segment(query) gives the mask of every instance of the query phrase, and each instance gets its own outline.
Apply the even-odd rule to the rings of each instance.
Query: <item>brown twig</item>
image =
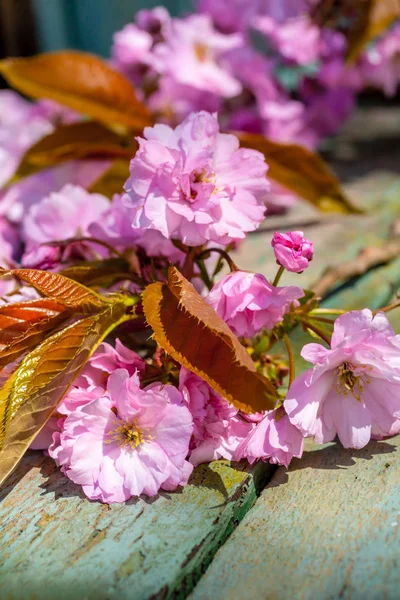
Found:
[[[316,296],[323,297],[327,294],[332,287],[339,283],[364,274],[374,267],[385,264],[399,257],[400,255],[400,236],[385,242],[382,246],[378,246],[362,249],[356,258],[342,263],[337,266],[329,267],[312,287]]]

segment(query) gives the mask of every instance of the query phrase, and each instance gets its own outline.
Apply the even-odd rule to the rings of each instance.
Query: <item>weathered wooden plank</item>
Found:
[[[371,443],[361,451],[344,450],[339,444],[333,443],[318,447],[310,443],[302,460],[294,460],[288,472],[279,468],[252,509],[214,559],[212,564],[191,595],[189,600],[208,600],[213,597],[228,600],[269,599],[316,600],[398,600],[400,585],[400,472],[398,451],[400,440],[398,436],[389,440]]]
[[[198,467],[188,486],[179,493],[162,493],[155,499],[141,499],[123,504],[109,506],[87,500],[77,487],[59,472],[53,461],[32,451],[24,460],[0,496],[0,600],[71,600],[82,599],[111,600],[185,597],[206,568],[217,550],[251,506],[273,471],[268,465],[259,465],[251,470],[239,465],[232,467],[224,461]]]
[[[379,442],[372,442],[361,451],[345,450],[337,442],[318,447],[307,439],[305,453],[302,459],[293,461],[288,472],[282,468],[278,469],[256,503],[224,546],[217,554],[212,564],[191,595],[189,600],[205,600],[213,597],[231,600],[290,598],[294,600],[375,599],[398,600],[400,587],[400,464],[398,458],[400,436]],[[385,238],[394,220],[400,216],[400,180],[372,177],[362,185],[368,185],[365,201],[371,212],[366,216],[348,219],[339,230],[335,224],[327,224],[314,236],[305,229],[323,255],[327,264],[336,264],[342,260],[354,257],[360,248],[378,243]],[[328,306],[353,309],[366,307],[377,308],[390,301],[394,291],[400,284],[400,258],[390,264],[371,271],[351,284],[340,288],[324,304]],[[297,355],[306,340],[304,332],[296,331],[292,336]],[[400,310],[389,314],[393,324],[400,332]],[[296,361],[298,370],[310,366],[300,359]]]

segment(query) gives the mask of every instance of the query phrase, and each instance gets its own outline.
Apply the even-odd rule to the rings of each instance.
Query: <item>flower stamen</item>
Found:
[[[348,395],[350,392],[358,402],[362,402],[361,397],[366,386],[370,381],[365,372],[357,375],[353,372],[357,369],[349,362],[345,362],[336,369],[338,377],[336,385],[336,390],[338,394]]]
[[[145,439],[144,431],[139,426],[136,419],[131,422],[127,422],[116,420],[113,422],[118,426],[106,433],[111,438],[106,440],[106,444],[110,444],[116,442],[120,447],[128,446],[133,449],[142,444]]]

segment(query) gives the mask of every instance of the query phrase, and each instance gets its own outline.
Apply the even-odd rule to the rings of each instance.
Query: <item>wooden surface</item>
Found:
[[[333,443],[318,447],[310,442],[304,457],[293,461],[288,472],[279,468],[256,504],[214,559],[213,563],[192,594],[189,600],[208,600],[213,597],[228,600],[337,600],[398,600],[400,596],[400,476],[399,452],[400,436],[389,440],[371,443],[361,451],[344,450],[339,444]]]
[[[1,494],[0,520],[1,526],[0,549],[0,600],[7,600],[128,600],[183,598],[189,593],[208,565],[215,553],[249,509],[274,470],[270,465],[260,464],[250,471],[241,466],[232,467],[224,461],[198,467],[188,486],[178,493],[162,493],[155,499],[132,500],[124,504],[105,505],[87,500],[79,488],[61,474],[52,460],[37,452],[30,452]]]
[[[190,596],[190,600],[207,600],[214,597],[229,600],[246,600],[252,598],[267,600],[283,599],[300,600],[398,600],[400,596],[400,464],[399,457],[400,435],[384,441],[372,442],[361,451],[344,450],[338,442],[319,446],[308,440],[303,458],[294,460],[287,472],[283,467],[277,470],[256,503],[224,546],[219,550],[207,572]],[[318,267],[355,257],[362,247],[379,243],[387,236],[394,221],[400,217],[400,179],[390,174],[373,174],[350,188],[350,192],[369,212],[363,217],[338,218],[336,223],[313,223],[308,210],[296,216],[308,236],[316,242],[316,261]],[[400,258],[389,264],[373,270],[349,285],[341,287],[323,304],[353,309],[366,307],[377,308],[390,300],[400,285]],[[295,331],[291,337],[298,352],[305,341],[304,334]],[[400,333],[400,311],[389,314],[393,325]],[[258,260],[261,266],[269,249],[260,245]],[[305,275],[311,284],[313,279],[310,268]],[[301,359],[296,362],[298,367],[309,366]],[[296,283],[294,276],[287,276],[287,282]]]
[[[213,598],[324,599],[337,598],[362,599],[395,598],[396,585],[400,589],[400,545],[396,523],[400,521],[400,467],[396,452],[399,439],[372,444],[359,453],[345,451],[335,444],[322,448],[310,448],[302,461],[295,461],[288,474],[263,463],[247,470],[221,461],[197,468],[189,486],[179,493],[164,493],[152,501],[141,499],[110,507],[87,501],[78,488],[59,473],[52,461],[37,453],[29,453],[0,496],[0,600],[53,600],[94,599],[99,600],[185,598],[200,579],[193,593],[193,600]],[[316,257],[312,268],[302,277],[285,275],[284,283],[310,284],[327,265],[355,256],[360,247],[385,240],[393,220],[400,217],[400,179],[390,174],[376,174],[348,188],[353,197],[369,211],[366,216],[326,218],[322,223],[320,215],[308,208],[300,208],[286,218],[276,217],[265,222],[266,231],[251,236],[241,249],[237,262],[243,268],[252,268],[271,276],[274,263],[270,246],[271,228],[290,229],[292,224],[302,228],[316,243]],[[328,302],[343,303],[349,308],[377,307],[390,299],[396,286],[400,286],[400,259],[387,266],[375,270],[340,291]],[[293,339],[299,347],[305,340],[295,333]],[[253,508],[256,495],[270,481]],[[225,545],[226,537],[238,526]],[[399,313],[392,313],[400,325]]]

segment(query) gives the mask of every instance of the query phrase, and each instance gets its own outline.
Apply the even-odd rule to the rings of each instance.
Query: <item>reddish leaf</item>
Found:
[[[6,270],[0,268],[0,275],[7,276],[11,275],[19,278],[33,286],[40,292],[49,298],[55,300],[65,307],[81,313],[94,313],[104,309],[110,304],[111,300],[101,296],[92,290],[62,275],[56,273],[39,270],[29,269],[22,269]]]
[[[122,303],[116,303],[99,314],[86,317],[49,337],[27,356],[22,361],[17,369],[11,376],[0,391],[0,484],[4,481],[17,465],[34,438],[49,418],[70,385],[84,366],[89,357],[114,327],[132,317],[126,315],[126,306]]]
[[[58,164],[63,161],[87,158],[97,159],[123,157],[129,159],[133,157],[137,149],[137,144],[133,139],[128,145],[127,140],[116,133],[111,131],[99,123],[91,121],[60,126],[54,131],[29,148],[23,157],[14,178],[19,179],[40,169]]]
[[[9,343],[15,338],[20,336],[34,324],[58,315],[66,310],[64,306],[51,299],[45,298],[38,299],[4,305],[0,307],[0,347]]]
[[[107,63],[94,55],[73,51],[62,51],[26,58],[8,59],[0,62],[0,71],[9,84],[28,96],[36,98],[49,98],[69,107],[78,112],[106,123],[122,125],[134,130],[140,130],[145,126],[152,124],[152,117],[145,105],[138,100],[131,84],[123,75],[116,71]]]
[[[319,155],[301,146],[293,144],[283,144],[269,140],[259,134],[236,133],[243,147],[253,148],[263,153],[269,168],[267,176],[276,181],[308,201],[322,211],[327,212],[357,213],[362,211],[353,206],[342,190],[339,182]]]
[[[227,325],[203,299],[175,267],[170,267],[168,283],[163,284],[158,282],[150,285],[143,291],[143,306],[147,322],[152,327],[157,343],[177,361],[204,379],[225,398],[241,409],[247,412],[255,412],[274,407],[277,396],[276,390],[268,380],[256,372],[254,364],[247,352]]]

